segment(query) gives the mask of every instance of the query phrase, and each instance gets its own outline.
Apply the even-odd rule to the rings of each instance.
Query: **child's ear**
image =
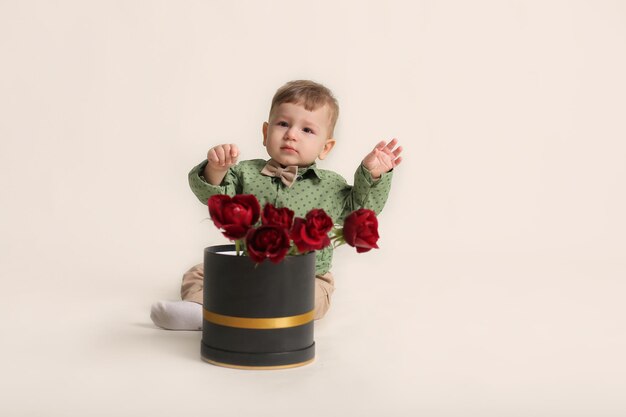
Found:
[[[267,136],[268,126],[268,122],[264,122],[262,127],[263,141],[263,146],[266,146]]]
[[[325,158],[332,149],[334,146],[336,142],[336,140],[332,138],[329,138],[325,143],[323,148],[321,152],[318,157],[321,160],[325,159]]]

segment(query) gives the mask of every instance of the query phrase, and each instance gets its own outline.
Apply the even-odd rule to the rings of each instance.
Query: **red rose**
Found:
[[[265,206],[262,213],[262,225],[269,225],[271,224],[280,226],[290,230],[293,224],[294,212],[287,208],[276,208],[272,205],[268,203]]]
[[[296,218],[292,229],[291,236],[299,251],[304,252],[322,249],[330,244],[330,239],[327,234],[333,228],[333,220],[321,209],[314,209],[308,212],[305,219],[300,218]]]
[[[210,215],[215,225],[223,231],[223,235],[228,239],[235,240],[243,238],[251,227],[258,221],[260,214],[260,206],[257,199],[253,195],[247,194],[236,195],[232,198],[226,195],[214,195],[208,199],[208,206]]]
[[[264,225],[254,229],[250,230],[246,237],[246,244],[249,257],[255,262],[259,263],[267,259],[274,263],[280,262],[286,255],[290,247],[290,241],[288,233],[286,229],[277,225]]]
[[[346,243],[356,248],[358,253],[366,252],[374,248],[378,248],[376,243],[379,237],[378,232],[378,222],[375,214],[372,210],[366,209],[360,209],[355,211],[346,217],[343,228],[343,235]]]

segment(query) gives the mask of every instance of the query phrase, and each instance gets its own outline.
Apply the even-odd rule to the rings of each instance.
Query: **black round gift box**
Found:
[[[276,264],[267,260],[257,265],[247,256],[237,256],[223,253],[236,250],[234,245],[222,245],[204,248],[204,261],[203,328],[201,350],[203,360],[217,365],[245,369],[280,369],[305,365],[313,361],[315,354],[315,345],[313,335],[315,260],[314,252],[302,255],[288,256]]]

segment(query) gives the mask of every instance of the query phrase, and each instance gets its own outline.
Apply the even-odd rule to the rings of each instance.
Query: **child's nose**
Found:
[[[297,138],[297,132],[295,127],[292,127],[287,130],[285,134],[285,138],[291,140],[296,140]]]

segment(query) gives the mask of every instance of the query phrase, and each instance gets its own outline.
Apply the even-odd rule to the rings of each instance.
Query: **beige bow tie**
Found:
[[[298,171],[298,166],[288,166],[283,168],[274,160],[270,159],[263,169],[262,168],[261,174],[274,177],[279,177],[284,184],[288,187],[291,187],[296,179]]]

